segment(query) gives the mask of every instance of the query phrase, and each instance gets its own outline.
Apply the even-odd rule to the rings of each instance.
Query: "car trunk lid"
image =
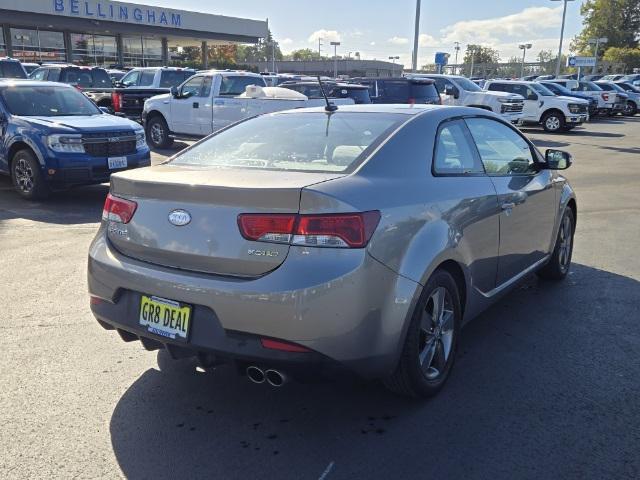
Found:
[[[289,248],[288,244],[256,242],[244,239],[238,226],[238,215],[245,213],[296,214],[299,210],[301,188],[343,176],[338,174],[238,169],[218,169],[164,165],[125,172],[112,176],[112,195],[135,201],[138,208],[128,224],[109,223],[107,230],[109,239],[118,251],[130,257],[159,265],[201,272],[243,277],[253,277],[262,275],[277,268],[286,258]]]

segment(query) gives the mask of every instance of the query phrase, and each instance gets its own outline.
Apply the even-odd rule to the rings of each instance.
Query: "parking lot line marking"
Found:
[[[335,464],[334,460],[333,462],[332,460],[321,475],[318,480],[322,480],[326,479],[329,474],[332,470]]]

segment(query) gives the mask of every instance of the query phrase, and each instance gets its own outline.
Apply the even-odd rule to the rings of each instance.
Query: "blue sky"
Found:
[[[299,0],[251,0],[207,2],[200,0],[132,0],[136,3],[256,19],[269,19],[271,30],[285,52],[300,48],[318,48],[317,38],[322,37],[326,46],[324,52],[328,53],[328,43],[332,40],[340,40],[339,54],[360,51],[362,58],[386,59],[391,55],[401,56],[400,62],[409,65],[411,56],[415,0],[323,0],[319,1]],[[505,60],[512,55],[519,55],[518,43],[533,43],[532,56],[542,49],[557,50],[562,12],[562,2],[547,0],[456,0],[446,1],[422,0],[420,63],[432,63],[435,51],[453,51],[453,42],[485,44],[498,49]],[[564,49],[568,49],[571,40],[581,27],[580,6],[582,0],[568,2]]]

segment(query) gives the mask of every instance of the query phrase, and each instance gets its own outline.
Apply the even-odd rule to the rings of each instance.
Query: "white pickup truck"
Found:
[[[568,131],[581,124],[589,119],[588,111],[589,101],[581,99],[561,96],[557,96],[542,84],[537,82],[523,81],[499,81],[493,80],[487,82],[484,88],[489,91],[498,91],[518,94],[524,97],[524,109],[521,124],[541,124],[545,131],[554,133],[564,131]]]
[[[241,120],[261,114],[291,109],[318,106],[325,104],[325,99],[309,99],[304,95],[294,91],[277,87],[267,87],[263,76],[248,72],[212,70],[196,74],[178,87],[172,89],[170,93],[153,97],[145,102],[142,117],[149,145],[154,148],[166,148],[172,144],[174,138],[201,138]],[[330,100],[337,105],[354,104],[353,100],[349,98]]]
[[[524,106],[524,99],[520,95],[502,92],[486,91],[481,88],[475,83],[463,76],[438,74],[407,74],[406,77],[433,79],[441,96],[442,105],[467,106],[493,111],[512,123],[518,123],[521,119]]]

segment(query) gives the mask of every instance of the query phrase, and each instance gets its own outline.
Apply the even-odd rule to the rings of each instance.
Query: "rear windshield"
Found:
[[[429,99],[438,98],[439,95],[435,86],[435,84],[423,83],[417,83],[411,82],[411,97],[415,99]]]
[[[20,63],[15,61],[11,61],[7,62],[0,62],[0,78],[11,78],[26,79],[27,77]]]
[[[256,85],[265,87],[266,83],[262,77],[244,76],[222,76],[220,91],[220,96],[237,96],[245,93],[246,87],[252,85]]]
[[[160,81],[159,88],[169,88],[180,85],[187,79],[193,76],[194,72],[189,70],[185,71],[184,70],[178,71],[166,70],[168,71],[162,71]]]
[[[337,87],[332,90],[331,95],[338,98],[349,98],[353,99],[356,104],[372,104],[368,89],[364,88],[351,88]]]
[[[322,112],[306,113],[274,114],[260,116],[240,123],[205,140],[175,158],[171,164],[220,168],[226,167],[284,171],[345,172],[354,168],[368,153],[368,149],[388,136],[392,130],[408,117],[394,114],[338,112],[330,116]]]
[[[74,88],[57,86],[18,86],[6,88],[0,91],[0,95],[12,115],[27,116],[84,116],[100,114],[98,108],[83,94]]]

